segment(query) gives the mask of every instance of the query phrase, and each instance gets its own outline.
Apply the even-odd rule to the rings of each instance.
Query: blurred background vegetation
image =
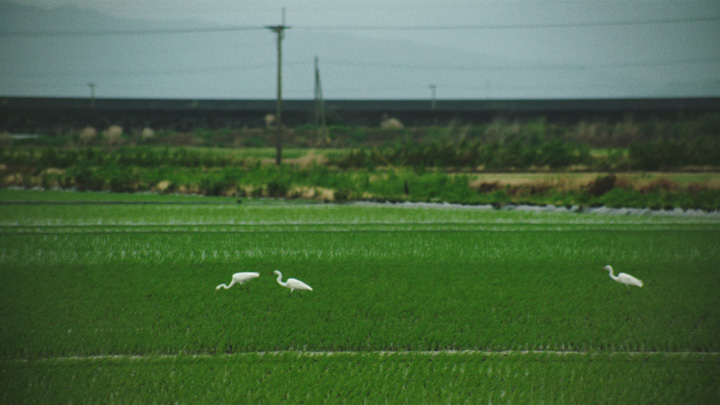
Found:
[[[274,166],[274,128],[195,130],[191,132],[156,131],[151,128],[125,130],[117,125],[102,129],[87,127],[63,134],[48,136],[14,137],[7,133],[0,135],[0,166],[3,187],[88,190],[92,191],[180,193],[250,197],[300,198],[331,201],[364,200],[441,201],[469,203],[639,206],[655,208],[720,208],[720,180],[715,176],[720,166],[720,112],[685,120],[662,121],[657,119],[638,121],[629,116],[619,122],[583,122],[564,125],[541,119],[507,121],[499,118],[483,125],[462,125],[456,122],[440,127],[404,127],[398,120],[390,118],[394,124],[375,127],[330,126],[325,133],[310,125],[284,129],[284,165]],[[568,180],[573,173],[587,173],[582,181]],[[508,182],[501,179],[503,173],[520,175]],[[534,178],[528,173],[545,173],[552,177]],[[665,175],[646,175],[659,171]]]

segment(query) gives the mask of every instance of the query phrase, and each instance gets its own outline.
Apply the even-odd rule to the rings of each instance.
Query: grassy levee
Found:
[[[205,205],[79,204],[0,205],[0,320],[0,385],[2,402],[172,402],[262,402],[479,402],[491,401],[570,402],[716,402],[720,397],[720,312],[720,219],[712,215],[678,217],[521,212],[444,207],[258,203]],[[315,291],[291,298],[269,273],[274,269],[307,282]],[[645,281],[645,288],[629,290],[611,280],[601,267],[608,263]],[[260,271],[262,276],[242,287],[216,291],[236,271]],[[581,354],[515,353],[523,351],[577,351]],[[427,354],[443,350],[477,351],[458,354]],[[354,353],[306,355],[314,351]]]

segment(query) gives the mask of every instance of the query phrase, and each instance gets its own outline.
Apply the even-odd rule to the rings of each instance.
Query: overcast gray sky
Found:
[[[313,95],[313,57],[319,56],[323,91],[326,98],[429,98],[431,84],[437,86],[437,98],[551,98],[720,96],[720,1],[544,0],[412,0],[372,0],[368,1],[326,0],[0,0],[0,46],[0,95],[87,96],[92,81],[99,97],[217,98],[274,98],[275,92],[276,35],[262,27],[281,23],[281,8],[286,8],[286,33],[284,47],[284,98],[312,99]],[[180,32],[187,28],[238,28],[219,32]],[[115,35],[99,35],[112,30]]]

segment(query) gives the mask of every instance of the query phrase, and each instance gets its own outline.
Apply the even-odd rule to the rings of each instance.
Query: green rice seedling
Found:
[[[285,354],[255,354],[223,356],[158,356],[71,358],[25,362],[0,361],[0,388],[4,402],[249,402],[375,403],[512,402],[588,403],[607,402],[652,403],[715,403],[718,398],[718,359],[700,355],[670,356],[659,354],[634,355],[594,354],[589,355],[460,353],[454,354],[327,354],[309,355],[289,353]]]
[[[284,224],[274,229],[256,225],[224,228],[188,226],[174,227],[94,225],[88,229],[56,225],[31,226],[23,231],[8,226],[0,237],[0,257],[3,262],[3,312],[9,338],[3,348],[7,356],[61,354],[70,348],[77,354],[106,353],[110,335],[118,337],[111,347],[119,353],[150,352],[225,352],[298,349],[321,350],[427,350],[460,349],[490,350],[571,349],[626,351],[644,346],[656,350],[716,351],[718,318],[705,310],[718,304],[714,290],[720,282],[713,269],[718,257],[714,226],[641,225],[637,231],[630,225],[501,225],[455,228],[451,226],[422,230],[409,223],[398,229],[381,225],[356,230],[352,224],[316,228]],[[249,288],[266,292],[259,295],[214,295],[214,287],[236,271],[270,271],[277,268],[304,280],[317,291],[299,303],[278,300],[287,297],[270,276],[262,277]],[[647,283],[645,288],[629,294],[609,279],[601,267],[612,262],[618,270],[630,270]],[[142,339],[149,329],[161,339]],[[248,307],[247,311],[234,312],[235,304]],[[208,207],[207,215],[218,214]]]
[[[59,400],[139,402],[172,400],[214,402],[221,398],[255,402],[461,402],[496,401],[533,402],[715,402],[718,370],[719,296],[719,221],[711,216],[670,217],[505,211],[449,206],[284,204],[263,202],[246,204],[128,204],[0,205],[0,320],[0,366],[3,402]],[[302,298],[289,296],[268,273],[275,269],[309,283],[315,291]],[[215,291],[215,287],[237,271],[258,271],[262,275],[243,290]],[[630,292],[610,279],[602,267],[607,264],[641,278],[646,286]],[[252,383],[231,386],[239,374]],[[624,388],[630,378],[636,389]]]

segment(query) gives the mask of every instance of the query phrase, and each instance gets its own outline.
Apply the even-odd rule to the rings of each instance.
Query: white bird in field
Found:
[[[216,287],[216,290],[219,290],[221,288],[228,289],[234,285],[237,284],[241,285],[246,282],[252,279],[260,276],[260,274],[256,272],[240,272],[232,275],[232,279],[230,285],[221,284]]]
[[[299,280],[292,278],[288,278],[286,282],[282,282],[282,273],[278,270],[276,270],[272,273],[277,274],[277,282],[282,286],[290,289],[290,295],[294,290],[303,291],[314,291],[311,287],[305,283]]]
[[[628,274],[624,273],[620,273],[616,277],[613,273],[613,268],[609,265],[605,265],[604,269],[609,271],[609,276],[615,281],[626,285],[626,288],[629,288],[629,285],[633,285],[639,287],[643,287],[643,282],[640,280]]]

